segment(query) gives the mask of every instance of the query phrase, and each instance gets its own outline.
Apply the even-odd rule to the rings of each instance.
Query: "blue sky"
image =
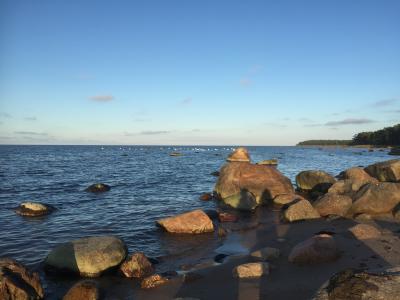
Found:
[[[0,0],[0,144],[191,144],[292,145],[304,139],[349,139],[357,132],[377,129],[399,123],[400,109],[400,1],[379,0],[251,1],[108,1],[44,0],[40,1]]]

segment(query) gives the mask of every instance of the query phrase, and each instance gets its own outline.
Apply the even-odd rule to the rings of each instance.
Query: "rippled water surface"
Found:
[[[2,236],[0,243],[0,256],[9,256],[29,265],[34,265],[42,261],[55,244],[90,235],[113,234],[122,237],[127,244],[130,251],[140,250],[151,256],[171,255],[178,248],[183,251],[190,241],[168,236],[154,225],[157,219],[196,208],[215,208],[215,202],[202,202],[198,198],[202,192],[212,191],[216,178],[209,174],[220,168],[225,161],[226,156],[232,151],[232,147],[199,147],[81,146],[0,146],[0,225]],[[369,152],[365,149],[339,148],[258,147],[248,147],[254,161],[272,158],[279,158],[279,170],[293,180],[298,172],[308,169],[323,169],[335,175],[347,168],[389,159],[387,152]],[[16,215],[13,210],[22,201],[35,201],[44,202],[54,206],[59,210],[47,217],[30,219]],[[112,186],[111,191],[100,194],[93,194],[83,191],[88,185],[101,181]],[[174,157],[168,156],[171,151],[180,151],[184,156]],[[208,237],[196,237],[196,242],[200,243]]]

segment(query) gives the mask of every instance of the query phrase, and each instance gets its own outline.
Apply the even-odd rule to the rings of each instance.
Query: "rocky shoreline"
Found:
[[[157,225],[164,229],[166,234],[192,235],[213,234],[225,241],[225,245],[237,237],[236,245],[245,245],[241,251],[222,251],[211,261],[166,272],[159,272],[156,261],[139,252],[129,253],[122,239],[112,236],[85,237],[59,245],[51,250],[43,264],[43,270],[55,278],[59,276],[73,276],[75,283],[62,299],[111,299],[112,292],[106,290],[96,281],[101,275],[115,278],[129,278],[144,291],[137,293],[139,299],[144,295],[151,299],[172,299],[182,297],[189,297],[201,299],[247,299],[239,294],[246,290],[250,299],[309,299],[313,295],[318,299],[369,299],[373,298],[394,299],[400,288],[400,273],[396,267],[400,265],[400,160],[391,160],[371,165],[364,168],[356,167],[343,171],[335,177],[321,170],[305,170],[296,176],[296,187],[276,168],[277,160],[256,164],[251,163],[250,153],[244,148],[238,148],[227,158],[227,162],[218,173],[214,192],[201,195],[201,201],[215,201],[218,207],[215,211],[196,210],[156,221]],[[39,274],[28,270],[17,262],[8,258],[0,260],[0,295],[5,299],[50,299],[41,283]],[[44,203],[22,203],[15,211],[25,217],[45,216],[56,209]],[[298,286],[295,281],[307,276],[307,269],[312,270],[328,283],[316,282]],[[102,184],[94,184],[88,188],[88,192],[107,192],[112,187]],[[216,283],[236,286],[230,292],[217,290]],[[272,285],[264,287],[258,283],[269,278],[276,278]],[[274,287],[279,290],[284,287],[288,290],[280,297],[270,290]],[[291,273],[285,275],[294,280],[284,285],[281,270]],[[364,289],[352,291],[353,281]],[[365,254],[379,256],[371,261],[364,258]],[[295,293],[303,289],[303,294]]]

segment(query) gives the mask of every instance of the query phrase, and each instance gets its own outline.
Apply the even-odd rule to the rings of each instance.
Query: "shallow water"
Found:
[[[215,208],[215,203],[201,201],[197,198],[203,192],[212,191],[216,178],[209,174],[217,170],[224,164],[226,156],[232,151],[232,147],[218,147],[102,146],[0,146],[0,226],[2,233],[0,244],[0,256],[9,256],[31,266],[35,266],[42,261],[55,244],[86,236],[110,234],[119,236],[124,239],[130,251],[142,251],[153,257],[165,256],[169,257],[190,256],[193,249],[213,247],[215,242],[212,235],[189,237],[170,236],[154,226],[157,219],[197,208]],[[353,166],[363,166],[379,161],[390,159],[386,151],[369,152],[365,149],[340,148],[260,147],[248,147],[253,161],[275,158],[279,159],[279,170],[293,181],[298,172],[309,169],[322,169],[336,176],[340,171]],[[38,201],[54,205],[58,210],[49,216],[31,219],[18,216],[12,211],[18,204],[25,201]],[[100,194],[93,194],[83,191],[88,185],[101,181],[112,186],[111,191]],[[174,157],[168,156],[171,151],[181,152],[184,156]]]

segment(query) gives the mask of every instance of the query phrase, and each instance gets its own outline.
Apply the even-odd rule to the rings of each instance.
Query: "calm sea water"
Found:
[[[55,244],[84,236],[112,234],[122,237],[128,245],[129,251],[142,251],[151,256],[165,256],[191,249],[200,243],[204,246],[208,237],[196,237],[191,240],[174,237],[163,232],[154,225],[157,219],[197,208],[215,208],[215,202],[202,202],[198,198],[202,192],[212,191],[216,178],[209,174],[217,170],[224,164],[226,156],[232,151],[232,147],[217,147],[103,146],[0,146],[0,225],[2,236],[0,243],[0,256],[9,256],[31,266],[40,263]],[[248,147],[253,161],[274,158],[279,158],[279,170],[293,180],[298,172],[308,169],[322,169],[335,175],[347,168],[389,159],[387,152],[369,152],[365,149],[328,149],[288,147]],[[20,203],[25,201],[36,201],[50,204],[59,209],[47,217],[31,219],[16,215],[13,210]],[[111,191],[100,194],[93,194],[83,191],[88,185],[101,181],[112,186]],[[184,156],[176,157],[168,156],[171,151],[180,151]]]

